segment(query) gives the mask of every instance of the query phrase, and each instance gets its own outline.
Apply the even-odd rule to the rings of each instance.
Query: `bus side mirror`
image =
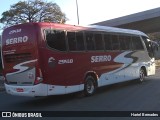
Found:
[[[157,46],[156,49],[157,52],[159,50],[159,46]]]
[[[154,51],[158,51],[159,49],[159,44],[156,42],[152,42],[152,47]]]
[[[158,51],[159,49],[159,45],[157,43],[154,48],[155,51]]]

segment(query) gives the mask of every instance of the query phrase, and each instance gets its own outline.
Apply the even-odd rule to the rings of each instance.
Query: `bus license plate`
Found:
[[[22,88],[17,88],[16,91],[19,92],[24,92],[24,89]]]

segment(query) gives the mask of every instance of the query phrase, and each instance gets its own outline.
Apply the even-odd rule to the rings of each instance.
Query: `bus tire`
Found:
[[[87,76],[85,81],[84,88],[84,95],[86,96],[90,96],[94,94],[96,90],[96,84],[94,83],[96,83],[95,79],[91,76]]]
[[[139,72],[139,82],[142,83],[145,79],[145,71],[142,67]]]

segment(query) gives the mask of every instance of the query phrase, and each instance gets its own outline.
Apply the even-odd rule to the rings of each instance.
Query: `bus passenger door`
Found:
[[[153,51],[157,50],[154,48],[156,48],[156,44],[155,44],[151,41],[148,39],[146,39],[145,42],[148,54],[150,58],[150,60],[147,65],[148,65],[148,75],[154,75],[155,73],[155,52]]]
[[[148,75],[154,75],[155,73],[155,58],[153,58],[149,61],[148,66]]]

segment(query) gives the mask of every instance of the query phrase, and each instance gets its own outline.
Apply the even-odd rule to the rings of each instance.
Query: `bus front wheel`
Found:
[[[92,76],[88,76],[86,79],[84,86],[84,92],[85,96],[90,96],[94,94],[96,90],[96,87],[95,80]]]
[[[143,68],[141,68],[139,72],[139,82],[143,82],[145,78],[145,72]]]

